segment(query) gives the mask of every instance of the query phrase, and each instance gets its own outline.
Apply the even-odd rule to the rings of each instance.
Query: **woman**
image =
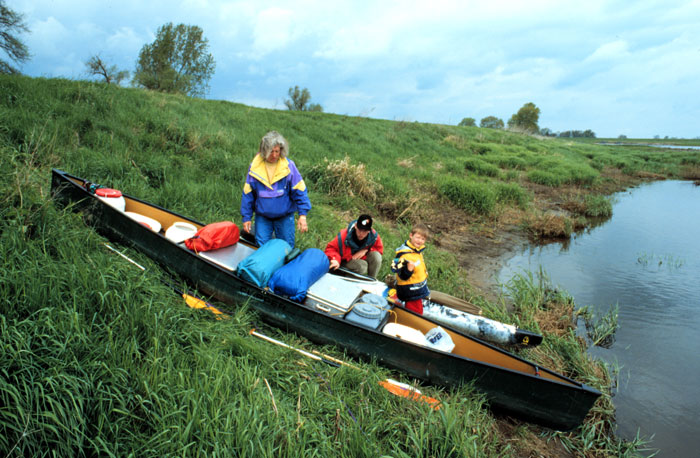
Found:
[[[243,223],[243,229],[247,234],[251,232],[253,214],[255,214],[255,241],[260,247],[274,236],[288,242],[292,248],[295,244],[294,212],[299,213],[297,226],[302,233],[308,230],[306,216],[311,207],[305,184],[294,162],[287,158],[289,150],[288,143],[282,135],[275,131],[270,131],[262,138],[259,149],[249,168],[244,187],[241,204],[241,212]]]

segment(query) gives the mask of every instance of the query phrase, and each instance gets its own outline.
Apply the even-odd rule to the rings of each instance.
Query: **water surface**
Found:
[[[691,182],[663,181],[637,187],[615,196],[612,218],[608,222],[575,237],[568,243],[526,247],[506,263],[499,275],[499,282],[506,283],[514,274],[529,270],[536,272],[541,265],[553,284],[569,292],[575,299],[578,306],[588,305],[601,315],[616,303],[619,307],[619,327],[614,345],[609,349],[593,348],[590,353],[621,365],[620,385],[613,399],[617,410],[618,432],[622,437],[633,438],[638,430],[647,437],[655,436],[651,445],[660,449],[662,457],[700,457],[700,241],[700,188]]]

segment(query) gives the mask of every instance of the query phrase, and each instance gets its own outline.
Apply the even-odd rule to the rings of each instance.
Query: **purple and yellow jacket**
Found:
[[[297,211],[301,215],[306,215],[311,208],[311,204],[309,199],[304,181],[293,161],[286,158],[280,158],[271,184],[268,179],[265,163],[261,155],[257,154],[251,164],[244,185],[240,210],[243,222],[251,221],[254,212],[267,218],[276,219]]]

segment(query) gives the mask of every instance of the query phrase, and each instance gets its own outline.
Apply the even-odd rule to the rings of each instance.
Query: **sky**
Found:
[[[423,122],[456,125],[467,116],[479,120],[492,115],[506,121],[526,103],[533,102],[540,110],[539,126],[556,132],[591,129],[600,138],[624,135],[630,138],[700,137],[700,0],[587,0],[506,0],[355,1],[317,0],[285,1],[250,0],[232,1],[206,0],[6,0],[6,5],[24,16],[30,32],[21,36],[33,57],[19,69],[30,76],[88,79],[85,62],[96,54],[109,64],[133,72],[141,47],[154,41],[159,27],[170,22],[201,27],[217,66],[206,99],[226,100],[258,107],[284,109],[289,87],[309,88],[312,103],[321,104],[325,112],[410,122]]]

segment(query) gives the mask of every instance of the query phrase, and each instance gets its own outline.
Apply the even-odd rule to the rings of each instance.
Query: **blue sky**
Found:
[[[24,15],[31,32],[23,37],[33,56],[20,70],[32,76],[86,79],[85,61],[97,53],[108,63],[133,72],[141,46],[154,40],[159,27],[169,22],[201,26],[217,65],[207,98],[227,100],[260,107],[283,109],[290,86],[308,87],[314,103],[320,103],[326,112],[404,121],[456,124],[464,117],[496,116],[506,121],[525,103],[534,102],[541,110],[539,125],[555,131],[591,129],[600,137],[650,138],[654,136],[700,138],[700,1],[555,1],[551,0],[507,1],[440,0],[422,1],[358,1],[312,0],[297,1],[137,0],[8,0],[9,7]]]

